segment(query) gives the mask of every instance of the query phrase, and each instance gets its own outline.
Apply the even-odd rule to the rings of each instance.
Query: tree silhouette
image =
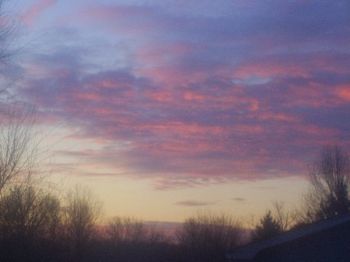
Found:
[[[259,223],[255,228],[253,234],[253,240],[261,240],[270,238],[279,234],[283,231],[281,226],[277,220],[273,218],[273,217],[270,210],[266,212],[266,213],[261,219]]]
[[[38,236],[43,237],[52,237],[52,234],[56,234],[56,228],[58,227],[60,218],[60,204],[58,199],[49,193],[39,189],[37,189],[33,186],[24,184],[25,185],[17,185],[10,189],[0,200],[0,227],[2,236],[16,236],[26,238],[34,238]]]
[[[74,261],[84,261],[84,256],[86,256],[86,252],[89,244],[95,232],[95,228],[97,220],[100,214],[100,204],[95,200],[90,191],[85,188],[79,187],[77,186],[68,194],[67,199],[67,205],[65,208],[65,217],[64,225],[67,232],[67,237],[71,242],[73,250]]]
[[[315,162],[311,172],[310,173],[310,181],[311,187],[309,192],[306,197],[304,210],[302,218],[306,223],[314,222],[315,221],[349,213],[350,201],[349,199],[348,188],[350,180],[350,160],[348,154],[340,147],[335,145],[323,148],[319,157]]]
[[[48,191],[41,188],[39,186],[25,183],[26,184],[15,185],[3,192],[0,202],[0,261],[41,261],[39,258],[43,259],[43,253],[49,253],[53,250],[50,248],[57,244],[57,239],[60,223],[60,206],[59,199]]]
[[[114,217],[110,222],[108,226],[107,232],[108,236],[112,242],[116,245],[123,243],[139,243],[148,241],[148,231],[142,221],[135,219],[127,217],[123,218],[119,217]]]
[[[199,214],[195,217],[193,217],[186,220],[182,228],[178,234],[178,242],[183,249],[185,258],[189,261],[225,261],[225,253],[240,244],[242,232],[242,227],[236,220],[229,216],[223,215],[219,216],[210,214]]]

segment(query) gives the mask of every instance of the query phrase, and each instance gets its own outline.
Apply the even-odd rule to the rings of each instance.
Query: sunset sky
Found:
[[[290,206],[297,205],[301,194],[306,191],[308,167],[324,145],[337,143],[348,149],[350,145],[350,2],[346,0],[333,1],[277,0],[177,0],[13,0],[6,4],[5,15],[16,23],[16,29],[10,47],[17,52],[5,69],[0,83],[12,86],[9,90],[12,100],[25,101],[36,106],[39,127],[45,135],[45,144],[50,150],[50,157],[46,164],[54,179],[67,187],[79,182],[88,185],[103,203],[105,216],[126,215],[148,220],[165,221],[180,221],[199,210],[208,210],[241,216],[260,215],[275,200],[283,201]]]

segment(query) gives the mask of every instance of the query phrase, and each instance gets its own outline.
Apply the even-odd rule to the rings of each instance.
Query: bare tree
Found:
[[[272,205],[272,214],[275,220],[279,225],[282,231],[286,231],[293,227],[296,222],[296,217],[297,215],[295,210],[286,209],[284,204],[285,203],[276,201]]]
[[[241,237],[243,232],[240,223],[236,220],[229,216],[225,215],[220,216],[208,214],[198,214],[196,217],[190,218],[185,221],[182,228],[178,234],[178,239],[179,243],[184,249],[185,255],[190,257],[195,261],[225,261],[225,253],[229,250],[240,244]]]
[[[1,236],[7,238],[17,238],[32,239],[38,237],[42,238],[46,237],[51,239],[55,237],[60,220],[60,203],[57,197],[43,190],[32,185],[23,184],[21,185],[16,185],[7,191],[0,201],[0,228]]]
[[[147,232],[145,227],[142,221],[127,217],[126,218],[114,217],[110,222],[108,226],[107,233],[110,239],[116,244],[130,242],[128,243],[142,242],[147,239]]]
[[[86,251],[87,247],[95,232],[96,226],[97,221],[99,217],[101,209],[100,203],[93,197],[90,191],[85,188],[80,187],[76,186],[75,189],[70,192],[67,197],[67,205],[65,208],[64,224],[67,231],[67,235],[68,239],[72,242],[75,261],[82,261],[83,259],[84,251]]]
[[[304,209],[302,216],[302,218],[306,223],[329,218],[337,215],[341,215],[349,213],[350,202],[349,200],[348,189],[350,178],[350,160],[348,154],[343,149],[335,145],[326,147],[322,151],[319,158],[315,162],[310,174],[310,179],[311,187],[305,198]]]
[[[109,223],[107,228],[107,232],[108,238],[112,241],[114,245],[123,244],[141,244],[139,243],[153,244],[159,242],[164,241],[163,235],[154,228],[147,226],[140,220],[128,217],[114,217]]]
[[[58,236],[60,227],[60,206],[59,199],[47,191],[35,185],[25,184],[16,184],[5,191],[0,200],[0,261],[42,261],[42,257],[53,252],[60,244]]]
[[[0,112],[0,195],[6,187],[12,182],[18,181],[19,178],[28,178],[32,173],[37,157],[37,151],[38,147],[33,130],[34,116],[34,109],[27,109],[21,106],[12,104],[5,110]]]
[[[24,174],[29,175],[32,171],[32,169],[36,156],[34,152],[37,148],[33,147],[34,142],[33,137],[33,130],[34,110],[23,104],[15,104],[5,99],[7,96],[2,96],[8,86],[1,81],[3,79],[0,79],[0,163],[0,195],[6,186],[17,178]],[[10,16],[5,14],[4,7],[4,3],[10,1],[0,0],[0,77],[4,76],[2,71],[2,67],[7,67],[7,61],[11,54],[9,47],[13,48],[14,44],[10,39],[13,34],[14,24]]]

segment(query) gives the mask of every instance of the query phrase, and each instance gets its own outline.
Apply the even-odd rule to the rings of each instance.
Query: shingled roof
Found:
[[[296,229],[283,233],[275,237],[269,239],[256,242],[240,247],[227,254],[227,258],[231,261],[248,261],[254,259],[258,253],[266,249],[270,248],[301,238],[321,232],[332,228],[345,223],[350,222],[350,215],[344,215],[346,216],[337,217],[330,219],[325,220]]]

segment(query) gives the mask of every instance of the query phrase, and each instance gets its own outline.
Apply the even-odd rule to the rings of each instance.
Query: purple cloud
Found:
[[[236,197],[231,199],[237,202],[243,202],[247,200],[245,199],[246,198]]]
[[[209,9],[187,12],[178,6],[173,9],[157,2],[147,5],[97,4],[76,9],[66,23],[61,19],[55,29],[56,38],[48,38],[53,46],[38,48],[23,67],[26,76],[21,82],[22,88],[17,92],[36,104],[48,119],[60,119],[79,129],[76,139],[92,138],[104,141],[105,147],[81,156],[86,161],[95,161],[108,167],[128,169],[127,175],[153,177],[155,186],[160,189],[218,183],[232,179],[261,179],[269,177],[297,175],[305,172],[306,163],[323,144],[336,142],[349,145],[350,80],[349,16],[345,11],[349,4],[345,1],[312,4],[299,1],[284,3],[275,0],[265,4],[255,1],[222,1],[226,8]],[[195,10],[196,3],[192,0],[190,6]],[[57,41],[62,36],[66,41]]]
[[[189,207],[193,207],[204,206],[212,205],[214,203],[212,202],[197,201],[193,200],[188,200],[184,201],[180,201],[175,203],[177,205]]]

